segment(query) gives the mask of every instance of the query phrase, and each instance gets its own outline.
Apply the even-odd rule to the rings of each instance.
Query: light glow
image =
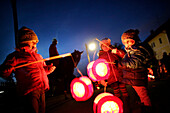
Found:
[[[94,51],[96,48],[96,44],[94,43],[90,43],[88,46],[88,47],[90,51]]]
[[[152,79],[155,79],[155,76],[151,75],[148,74],[148,77]]]
[[[95,98],[94,103],[97,104],[101,98],[105,97],[106,96],[113,96],[113,94],[109,93],[102,93],[100,94]]]
[[[107,101],[104,103],[103,104],[101,107],[101,113],[119,113],[119,107],[117,103],[113,101]]]
[[[75,78],[73,79],[70,85],[71,94],[73,98],[77,101],[85,101],[89,99],[93,94],[94,90],[93,89],[93,85],[91,81],[88,77],[84,76],[77,78]]]
[[[88,85],[92,84],[91,80],[89,78],[85,77],[80,77],[80,81],[81,80],[87,85]]]
[[[123,102],[117,97],[110,93],[105,92],[100,94],[95,98],[93,105],[93,112],[96,113],[123,113]]]
[[[79,82],[75,82],[77,83],[74,83],[73,87],[73,91],[77,97],[83,97],[85,94],[85,88],[83,84]]]
[[[0,93],[4,93],[4,91],[0,91]]]
[[[92,71],[92,67],[95,61],[90,62],[87,66],[87,73],[90,79],[94,81],[98,81],[97,80]]]
[[[98,80],[103,80],[108,79],[110,72],[110,70],[109,65],[105,59],[100,58],[96,60],[93,64],[92,68],[92,72],[97,80],[100,81]]]
[[[106,64],[104,63],[98,63],[96,66],[96,72],[99,76],[103,77],[107,74],[108,70]]]

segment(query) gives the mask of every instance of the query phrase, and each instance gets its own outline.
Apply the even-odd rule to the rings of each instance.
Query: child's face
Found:
[[[125,39],[121,42],[125,45],[126,48],[130,47],[135,44],[135,41],[132,39]]]
[[[109,48],[108,49],[109,45],[108,44],[105,45],[103,44],[101,45],[101,48],[103,51],[106,51],[106,52],[109,51]],[[106,45],[108,45],[106,46]],[[108,46],[108,47],[107,47]]]
[[[29,45],[30,49],[36,48],[36,46],[37,42],[34,40],[30,41],[28,41],[27,44]]]

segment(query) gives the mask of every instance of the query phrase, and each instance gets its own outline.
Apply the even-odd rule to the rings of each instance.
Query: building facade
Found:
[[[151,33],[146,39],[144,42],[147,42],[152,48],[155,54],[157,60],[159,60],[163,58],[163,53],[166,52],[169,56],[170,52],[170,19],[154,31],[151,31]]]

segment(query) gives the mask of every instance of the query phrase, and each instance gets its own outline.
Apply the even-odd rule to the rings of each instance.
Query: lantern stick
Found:
[[[104,87],[104,92],[106,92],[107,86],[107,81],[106,84]]]
[[[64,54],[56,56],[51,57],[44,59],[33,62],[32,62],[25,64],[14,67],[14,69],[15,69],[27,66],[33,64],[45,61],[56,59],[68,56],[71,56],[71,53],[68,53]]]
[[[82,76],[83,76],[83,75],[79,69],[78,68],[77,66],[76,68],[78,73]]]
[[[78,68],[76,64],[72,55],[71,56],[73,63],[76,68],[78,73],[82,76],[83,76],[83,75],[79,69]]]
[[[107,45],[103,43],[103,42],[96,38],[97,42],[98,41],[107,47],[112,50],[112,48],[111,48]],[[116,80],[117,80],[116,74],[114,70],[113,66],[111,66]],[[108,56],[110,61],[111,61],[109,54]]]
[[[106,63],[113,64],[117,64],[114,62],[104,62]]]
[[[90,56],[89,56],[87,44],[85,44],[86,50],[88,61],[90,64]]]

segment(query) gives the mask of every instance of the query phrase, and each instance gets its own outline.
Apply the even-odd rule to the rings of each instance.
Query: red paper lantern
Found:
[[[123,104],[121,100],[117,97],[110,93],[102,93],[100,94],[95,98],[93,106],[93,112],[96,113],[123,113]]]
[[[87,66],[87,73],[89,77],[92,81],[97,81],[97,80],[92,71],[92,67],[95,61],[90,62]]]
[[[91,97],[93,93],[94,92],[93,87],[91,80],[87,77],[85,76],[81,76],[83,77],[73,79],[70,85],[72,97],[77,101],[85,101]]]
[[[92,72],[98,81],[99,80],[103,80],[108,79],[110,72],[110,70],[109,65],[105,59],[100,59],[102,58],[98,59],[93,63],[92,70]]]

